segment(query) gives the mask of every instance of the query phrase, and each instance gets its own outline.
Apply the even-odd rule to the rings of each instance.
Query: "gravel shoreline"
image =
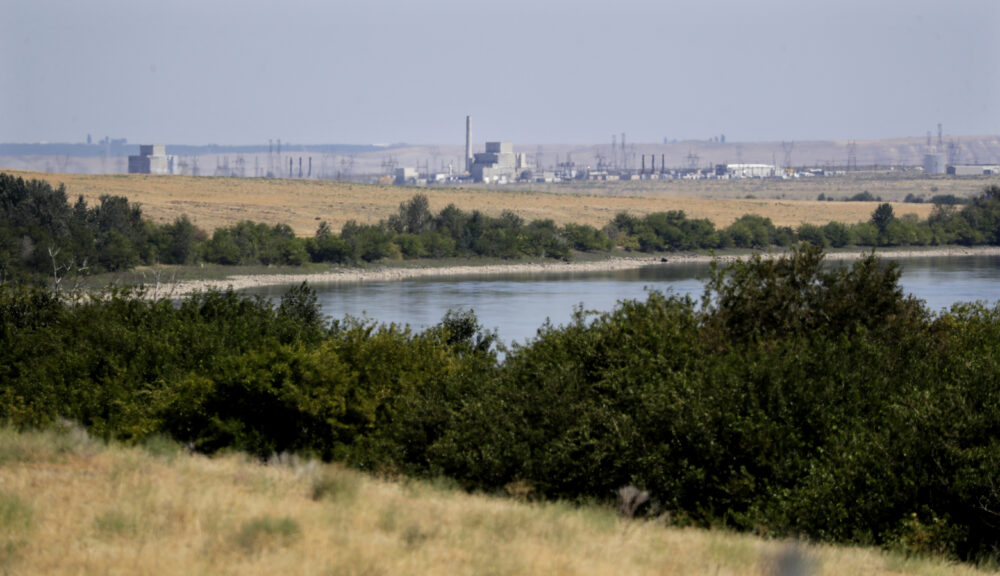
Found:
[[[229,289],[240,290],[261,287],[299,284],[304,281],[313,284],[373,282],[397,281],[430,277],[453,277],[516,274],[532,274],[611,271],[635,269],[647,266],[711,262],[713,257],[706,254],[680,254],[658,257],[617,257],[599,261],[577,262],[523,263],[429,267],[377,268],[364,269],[354,268],[339,268],[323,273],[299,274],[269,274],[235,275],[219,280],[190,280],[159,286],[157,292],[180,296],[211,289]],[[952,247],[924,250],[877,250],[876,254],[885,259],[900,259],[918,257],[944,257],[977,255],[1000,256],[1000,247]],[[860,250],[856,252],[826,253],[825,259],[839,261],[855,259],[868,252]],[[732,261],[746,256],[716,256],[721,261]],[[769,253],[778,256],[784,252]]]

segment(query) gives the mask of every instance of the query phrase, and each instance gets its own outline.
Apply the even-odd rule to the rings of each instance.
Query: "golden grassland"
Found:
[[[579,181],[547,184],[513,184],[514,188],[528,187],[537,191],[568,194],[597,193],[608,195],[673,196],[727,199],[737,199],[752,196],[757,198],[808,201],[816,200],[820,194],[839,201],[865,191],[888,202],[901,202],[910,194],[928,199],[935,195],[952,194],[963,198],[979,194],[985,185],[1000,183],[1000,176],[964,177],[895,172],[859,172],[830,177],[807,177],[783,179],[756,179],[655,180],[606,182]]]
[[[466,494],[439,483],[381,480],[339,467],[284,457],[266,465],[236,454],[210,458],[188,454],[167,441],[152,442],[143,449],[97,443],[78,428],[65,425],[62,432],[20,432],[0,428],[0,570],[5,574],[76,574],[181,575],[222,574],[373,575],[377,574],[502,575],[538,574],[553,575],[746,575],[783,574],[780,568],[796,561],[812,574],[943,574],[970,575],[984,573],[973,567],[929,559],[909,558],[872,549],[796,544],[719,531],[671,528],[665,520],[626,520],[607,507],[548,503],[523,503],[512,499]]]
[[[935,194],[975,195],[996,178],[883,178],[846,177],[779,180],[659,181],[546,185],[486,186],[462,188],[421,188],[369,185],[318,180],[197,177],[181,176],[56,174],[11,171],[17,175],[65,185],[71,200],[82,194],[91,205],[103,194],[120,195],[140,204],[145,215],[155,221],[168,222],[185,213],[202,229],[211,230],[247,219],[270,224],[288,223],[299,236],[311,236],[322,219],[336,231],[348,220],[372,224],[396,212],[400,203],[419,193],[426,194],[434,212],[451,203],[466,211],[478,210],[493,216],[510,209],[527,220],[550,218],[562,225],[569,222],[602,226],[623,210],[638,216],[657,211],[683,210],[690,218],[709,218],[718,227],[727,226],[744,214],[756,214],[770,218],[778,226],[797,226],[803,223],[824,224],[833,221],[852,223],[868,220],[876,204],[869,202],[816,201],[820,193],[838,199],[866,191],[892,202],[896,215],[914,214],[925,219],[933,208],[928,204],[901,203],[907,193],[929,197]]]

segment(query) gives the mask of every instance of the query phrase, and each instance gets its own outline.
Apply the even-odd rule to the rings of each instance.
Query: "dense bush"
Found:
[[[936,318],[898,288],[898,270],[869,257],[849,268],[823,271],[819,251],[807,249],[787,259],[749,261],[715,272],[700,310],[690,300],[651,294],[647,302],[623,302],[615,311],[589,320],[581,313],[568,327],[545,327],[534,342],[512,351],[496,380],[479,386],[474,401],[462,404],[442,438],[429,449],[430,469],[459,478],[471,487],[497,489],[511,482],[527,483],[543,496],[563,498],[611,496],[616,488],[630,483],[650,490],[664,507],[686,521],[837,540],[896,545],[926,528],[926,548],[968,558],[991,553],[1000,535],[991,513],[1000,503],[989,467],[1000,455],[994,434],[1000,425],[1000,406],[994,392],[1000,380],[996,350],[1000,342],[1000,308],[961,306]]]
[[[528,223],[512,211],[505,211],[495,218],[476,211],[467,213],[450,204],[436,215],[430,212],[426,196],[419,194],[401,204],[398,213],[375,225],[360,225],[352,221],[345,224],[341,232],[339,242],[325,230],[319,230],[315,239],[311,239],[307,246],[314,261],[345,262],[351,263],[372,262],[387,258],[407,258],[488,257],[506,259],[533,257],[568,259],[573,248],[580,251],[611,250],[610,242],[603,233],[592,228],[569,225],[569,229],[560,229],[552,220],[539,220]]]
[[[932,216],[923,222],[910,215],[896,217],[890,204],[883,203],[877,206],[868,222],[853,224],[831,223],[821,226],[802,224],[796,231],[786,227],[776,227],[769,219],[756,215],[745,215],[727,227],[717,231],[709,220],[689,220],[682,211],[654,213],[641,217],[620,213],[603,229],[609,241],[627,250],[650,252],[703,249],[788,247],[802,242],[821,247],[870,246],[924,246],[954,244],[972,245],[997,244],[1000,237],[1000,187],[988,186],[981,195],[959,211],[951,202],[936,204]],[[877,200],[869,195],[864,200]]]
[[[397,214],[375,224],[345,223],[338,235],[323,221],[312,238],[297,238],[286,224],[269,225],[247,221],[216,229],[210,237],[183,215],[170,224],[160,225],[144,219],[140,208],[122,197],[102,196],[97,206],[88,207],[82,196],[70,207],[63,186],[55,189],[43,181],[23,179],[0,173],[0,281],[49,278],[57,285],[66,275],[126,270],[141,264],[191,264],[206,262],[227,265],[301,265],[308,261],[355,265],[394,259],[489,257],[503,259],[537,258],[570,259],[574,252],[606,252],[617,246],[628,251],[653,252],[734,248],[751,249],[792,246],[803,242],[818,246],[903,246],[1000,244],[1000,186],[988,186],[981,195],[958,210],[953,197],[937,197],[933,214],[924,222],[910,216],[896,217],[889,204],[879,204],[869,221],[855,224],[802,225],[797,229],[775,226],[770,219],[752,214],[742,216],[726,228],[718,229],[707,219],[689,219],[682,211],[654,212],[641,217],[620,213],[601,230],[588,225],[567,224],[560,227],[551,220],[527,221],[508,209],[495,218],[477,211],[465,212],[452,205],[432,214],[426,196],[419,194],[400,204]],[[869,194],[863,200],[877,200]]]
[[[295,236],[291,228],[283,223],[274,226],[248,221],[243,221],[231,226],[216,229],[209,240],[204,243],[203,256],[206,261],[215,263],[232,265],[239,264],[244,265],[253,264],[276,265],[300,265],[309,259],[305,242]]]
[[[854,195],[849,198],[845,198],[845,201],[862,202],[868,202],[881,201],[881,198],[877,198],[867,191],[862,192]]]
[[[449,313],[440,324],[422,332],[347,319],[330,322],[320,315],[313,292],[304,285],[291,289],[278,304],[225,292],[200,293],[177,303],[149,299],[134,291],[114,291],[70,302],[44,289],[0,286],[0,418],[19,426],[42,426],[64,417],[79,421],[97,434],[137,440],[165,432],[199,450],[242,449],[262,457],[285,450],[305,452],[384,472],[451,477],[470,489],[498,491],[513,483],[541,498],[611,499],[621,485],[636,485],[652,493],[654,511],[668,511],[676,522],[729,527],[832,541],[871,543],[968,559],[995,557],[1000,538],[997,468],[1000,463],[1000,305],[960,304],[936,316],[900,289],[898,268],[869,255],[848,267],[822,266],[822,250],[811,245],[779,259],[760,258],[714,267],[701,302],[652,292],[645,301],[625,301],[603,315],[578,312],[568,326],[543,326],[534,340],[512,347],[500,361],[494,334],[482,330],[471,312]]]
[[[943,205],[958,205],[967,203],[967,199],[965,198],[958,197],[952,194],[948,194],[944,195],[936,195],[932,196],[930,202],[934,204]]]
[[[585,225],[581,225],[569,223],[564,226],[563,231],[563,235],[571,248],[583,252],[592,252],[609,251],[613,247],[611,239],[604,233],[593,226]]]

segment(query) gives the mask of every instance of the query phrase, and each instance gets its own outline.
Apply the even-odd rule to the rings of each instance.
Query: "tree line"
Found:
[[[203,453],[238,449],[263,457],[286,451],[313,455],[381,473],[450,478],[467,489],[501,493],[513,486],[533,498],[610,501],[622,486],[635,485],[653,494],[645,512],[680,525],[721,526],[778,536],[797,535],[823,541],[860,543],[971,560],[996,560],[1000,539],[1000,489],[995,478],[1000,461],[1000,305],[960,304],[936,315],[900,289],[898,268],[869,255],[849,266],[822,266],[822,250],[806,245],[782,257],[714,266],[701,301],[654,292],[602,314],[578,312],[567,326],[544,325],[533,340],[507,348],[468,311],[450,311],[439,324],[423,331],[349,318],[324,319],[308,286],[294,287],[277,303],[228,291],[195,294],[179,302],[149,298],[131,288],[65,298],[43,288],[8,284],[0,288],[0,419],[17,427],[44,427],[63,417],[82,423],[94,434],[134,442],[165,434]]]
[[[418,194],[400,205],[397,213],[373,225],[347,221],[337,234],[325,221],[320,223],[314,236],[300,239],[286,223],[273,225],[244,221],[206,233],[182,215],[169,224],[158,224],[143,217],[140,207],[119,196],[103,195],[96,206],[89,206],[81,196],[71,205],[64,186],[53,188],[48,183],[0,173],[0,282],[14,277],[51,276],[55,281],[66,274],[129,270],[137,265],[166,264],[189,265],[201,262],[228,265],[300,265],[311,262],[357,265],[388,259],[453,258],[487,257],[504,259],[545,258],[568,260],[577,252],[609,252],[615,248],[644,253],[711,249],[789,247],[804,242],[821,247],[975,245],[1000,244],[1000,186],[992,185],[959,209],[955,204],[937,204],[926,221],[907,214],[898,218],[889,203],[879,204],[868,221],[852,224],[832,222],[822,226],[804,223],[797,228],[776,225],[768,218],[750,214],[719,230],[709,219],[691,219],[682,211],[654,212],[641,217],[619,212],[604,228],[572,223],[560,226],[550,219],[527,221],[508,209],[495,218],[476,210],[468,212],[451,205],[433,214],[425,195]]]

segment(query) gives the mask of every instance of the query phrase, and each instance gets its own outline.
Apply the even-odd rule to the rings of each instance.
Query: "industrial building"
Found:
[[[995,175],[1000,174],[1000,166],[994,165],[949,165],[947,168],[947,174],[958,176],[972,176]]]
[[[518,180],[523,172],[529,169],[525,154],[515,154],[513,150],[513,144],[509,142],[486,142],[486,152],[473,154],[471,140],[471,116],[466,116],[466,140],[465,144],[466,171],[475,182],[498,183],[504,183]]]
[[[518,179],[521,173],[528,168],[525,154],[515,154],[513,150],[513,144],[508,142],[486,142],[486,152],[474,154],[470,169],[470,175],[475,182],[497,183],[510,182]]]
[[[411,167],[396,168],[394,184],[399,185],[414,185],[420,183],[420,177],[418,169]]]
[[[923,160],[923,169],[925,174],[946,174],[946,166],[945,153],[934,153],[925,153]]]
[[[716,166],[715,175],[719,177],[740,178],[767,178],[776,177],[778,173],[776,166],[768,164],[721,164]]]
[[[133,174],[175,174],[177,169],[175,156],[167,155],[165,149],[165,145],[140,145],[140,150],[139,155],[133,155],[128,157],[128,173]]]

